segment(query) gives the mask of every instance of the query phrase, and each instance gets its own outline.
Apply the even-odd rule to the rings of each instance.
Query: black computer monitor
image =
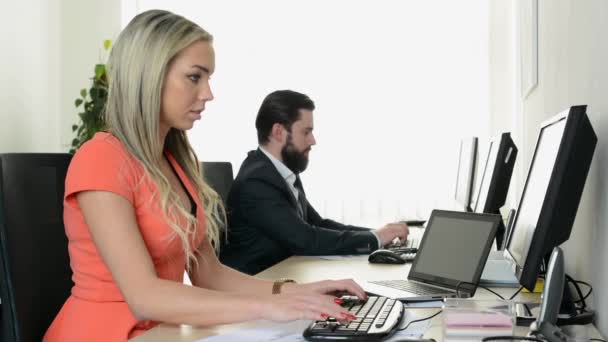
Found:
[[[473,190],[473,186],[475,179],[475,173],[477,154],[478,137],[470,137],[461,140],[460,146],[455,195],[456,201],[463,207],[464,211],[472,212],[471,201]]]
[[[574,106],[542,123],[529,170],[505,251],[505,257],[514,267],[519,283],[528,290],[533,290],[544,258],[556,247],[569,238],[597,141],[596,135],[586,114],[586,106]]]
[[[508,132],[495,137],[490,140],[484,166],[482,172],[481,181],[476,196],[474,211],[477,213],[485,213],[500,214],[500,208],[504,206],[506,199],[518,150]],[[504,224],[501,224],[497,230],[496,241],[498,249],[502,249],[505,240],[506,230]]]

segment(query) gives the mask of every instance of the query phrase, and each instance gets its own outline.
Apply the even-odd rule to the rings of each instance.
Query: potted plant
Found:
[[[72,125],[72,130],[77,136],[71,141],[71,147],[69,152],[73,154],[83,143],[92,138],[95,133],[104,129],[105,125],[103,113],[107,98],[108,88],[108,83],[106,73],[106,65],[101,63],[95,65],[93,78],[91,87],[87,91],[86,87],[80,90],[80,97],[75,100],[75,107],[83,110],[78,114],[81,123]],[[107,51],[111,48],[111,40],[104,40],[104,50]]]

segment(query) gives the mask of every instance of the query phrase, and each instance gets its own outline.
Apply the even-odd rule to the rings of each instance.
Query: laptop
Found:
[[[475,292],[495,237],[497,229],[502,219],[501,215],[449,211],[441,210],[433,210],[417,253],[410,270],[407,279],[374,281],[363,282],[362,286],[367,292],[375,295],[384,296],[405,301],[427,301],[438,300],[449,297],[472,297]]]

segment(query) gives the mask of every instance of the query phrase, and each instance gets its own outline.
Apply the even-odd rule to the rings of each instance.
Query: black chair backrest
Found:
[[[0,154],[0,293],[2,312],[2,341],[16,341],[20,342],[41,341],[43,336],[69,295],[73,285],[68,252],[68,246],[63,223],[63,202],[65,178],[71,155],[67,154]]]
[[[233,173],[232,166],[230,162],[202,162],[203,171],[205,180],[209,186],[215,190],[220,195],[225,205],[226,203],[228,194],[232,185],[233,181]]]

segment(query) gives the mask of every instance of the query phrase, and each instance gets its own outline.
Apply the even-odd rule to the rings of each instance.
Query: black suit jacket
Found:
[[[249,274],[255,274],[293,255],[321,255],[369,253],[379,247],[375,235],[366,228],[344,225],[328,219],[323,219],[309,203],[305,200],[306,220],[298,213],[297,201],[286,182],[267,156],[260,149],[250,152],[241,167],[229,193],[227,203],[229,230],[220,249],[220,259],[226,265]]]

